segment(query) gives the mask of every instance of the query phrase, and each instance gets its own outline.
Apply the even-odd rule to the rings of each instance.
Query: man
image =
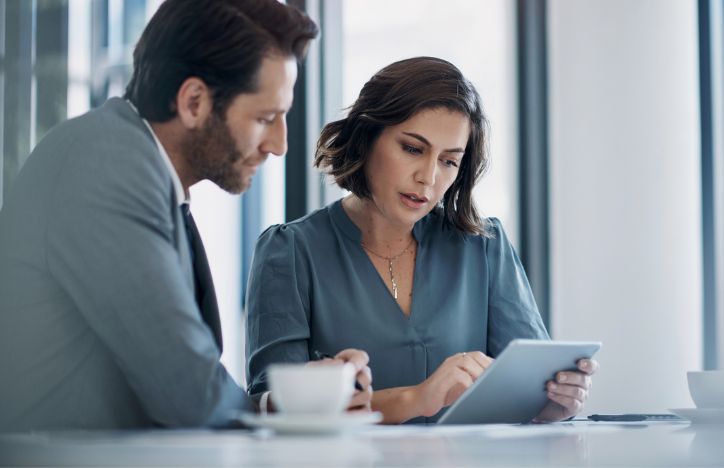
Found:
[[[188,188],[206,178],[232,193],[244,192],[257,168],[268,156],[286,153],[286,114],[291,106],[298,65],[317,30],[315,23],[298,11],[274,0],[167,0],[146,27],[134,53],[134,72],[124,99],[112,98],[98,109],[56,127],[38,145],[17,178],[0,217],[0,432],[42,429],[225,425],[233,411],[253,406],[219,361],[222,344],[216,300],[202,244],[188,209]],[[355,363],[367,391],[358,393],[353,405],[369,405],[370,393],[365,353],[348,349],[338,357]]]

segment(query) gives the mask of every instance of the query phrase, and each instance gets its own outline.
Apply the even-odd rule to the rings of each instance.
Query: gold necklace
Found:
[[[394,256],[388,257],[379,254],[373,251],[367,247],[364,243],[360,242],[360,245],[368,252],[382,259],[387,260],[388,264],[388,268],[390,275],[394,299],[397,300],[398,296],[398,288],[394,274],[393,267],[393,261],[405,253],[413,243],[415,239],[413,237],[406,247],[398,254]]]

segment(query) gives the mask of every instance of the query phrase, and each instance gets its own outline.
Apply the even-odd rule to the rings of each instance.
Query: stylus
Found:
[[[603,414],[595,414],[588,416],[588,419],[594,421],[612,421],[625,422],[659,420],[679,420],[681,418],[673,414],[621,414],[617,415]]]

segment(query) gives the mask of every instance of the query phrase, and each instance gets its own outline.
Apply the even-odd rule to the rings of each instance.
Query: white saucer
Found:
[[[694,423],[719,424],[724,424],[724,408],[687,408],[685,409],[670,409],[670,411]]]
[[[332,433],[354,430],[363,426],[380,422],[383,418],[381,412],[372,412],[370,413],[344,413],[336,415],[302,414],[288,414],[276,413],[263,415],[252,413],[244,413],[239,415],[239,419],[248,426],[260,428],[268,428],[280,433],[313,433],[317,434]]]

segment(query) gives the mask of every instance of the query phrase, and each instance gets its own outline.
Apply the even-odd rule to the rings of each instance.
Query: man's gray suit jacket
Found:
[[[247,397],[219,362],[219,351],[195,301],[192,268],[184,224],[175,195],[172,178],[147,127],[126,101],[114,97],[100,108],[55,127],[37,146],[17,177],[0,213],[0,431],[67,428],[126,428],[152,426],[191,426],[224,424],[233,410],[248,407]]]

